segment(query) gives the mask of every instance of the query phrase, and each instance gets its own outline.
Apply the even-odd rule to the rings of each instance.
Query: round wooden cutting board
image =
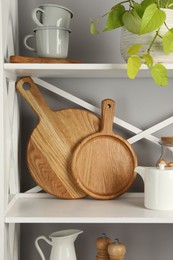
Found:
[[[130,186],[133,182],[136,176],[134,170],[137,165],[137,159],[135,154],[130,144],[124,139],[120,136],[115,134],[112,130],[113,118],[114,115],[115,101],[108,99],[102,101],[102,122],[101,131],[100,131],[85,138],[76,148],[73,155],[72,164],[72,173],[74,177],[79,185],[86,193],[94,198],[99,199],[111,199],[116,197],[124,193]]]
[[[82,198],[86,196],[86,194],[75,182],[71,173],[72,153],[76,146],[82,139],[91,134],[97,132],[100,128],[100,119],[92,113],[81,109],[65,109],[57,111],[51,111],[33,80],[29,77],[26,77],[19,80],[16,85],[17,89],[38,115],[40,120],[30,137],[27,149],[27,164],[32,177],[35,181],[43,190],[60,198],[71,199]]]

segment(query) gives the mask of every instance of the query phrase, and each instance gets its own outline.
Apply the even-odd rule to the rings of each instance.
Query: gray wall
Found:
[[[122,62],[121,56],[119,52],[119,38],[116,36],[119,35],[119,31],[115,32],[111,32],[104,35],[100,34],[99,36],[95,37],[91,35],[89,30],[90,24],[89,17],[95,17],[99,16],[109,9],[113,1],[107,0],[108,1],[98,0],[94,1],[90,0],[86,1],[73,0],[73,1],[68,0],[54,1],[56,0],[48,1],[49,0],[25,1],[19,0],[19,25],[21,26],[20,35],[20,40],[21,44],[20,48],[21,54],[33,55],[32,53],[26,50],[23,46],[22,42],[25,35],[32,33],[34,28],[36,27],[34,23],[31,19],[31,12],[33,8],[45,3],[59,4],[65,6],[70,9],[74,13],[74,17],[72,18],[70,27],[72,31],[70,37],[69,58],[80,60],[83,62],[99,62],[103,63],[112,62]]]
[[[100,106],[101,100],[108,97],[113,98],[116,102],[116,116],[144,130],[149,127],[172,115],[173,80],[171,79],[168,87],[158,87],[149,79],[137,79],[133,81],[126,79],[46,79],[47,81],[64,90],[97,106]],[[173,228],[171,225],[145,224],[119,224],[121,225],[99,224],[63,224],[21,224],[22,237],[21,244],[21,259],[30,260],[40,259],[34,247],[34,240],[39,234],[47,235],[56,230],[67,228],[80,228],[85,231],[76,241],[76,248],[78,259],[83,260],[95,259],[95,240],[102,232],[106,232],[111,238],[118,238],[126,244],[127,248],[126,259],[131,260],[151,260],[155,259],[160,260],[171,260],[173,254],[171,246]],[[96,17],[102,14],[112,6],[112,1],[108,0],[90,0],[86,1],[74,0],[49,1],[33,0],[27,1],[19,0],[19,22],[20,44],[20,55],[31,56],[36,55],[26,50],[23,44],[23,39],[25,35],[30,34],[35,26],[31,19],[31,12],[33,8],[43,3],[53,3],[62,5],[67,7],[74,12],[74,16],[71,22],[71,28],[72,32],[70,36],[69,58],[79,60],[85,63],[124,63],[119,51],[119,41],[120,31],[103,33],[98,36],[91,36],[89,30],[89,17]],[[37,118],[28,105],[21,98],[21,130],[22,152],[22,191],[29,189],[35,185],[27,169],[25,157],[25,151],[28,139],[34,127],[37,123]],[[137,154],[138,158],[139,164],[154,166],[160,153],[160,148],[146,140],[142,140],[133,146]],[[54,109],[58,109],[68,107],[77,107],[72,103],[41,88],[40,88],[50,107]],[[143,191],[143,182],[138,176],[130,191]],[[116,125],[114,130],[126,138],[133,136],[133,133],[127,131]],[[155,136],[159,137],[163,135],[172,135],[172,126],[155,133]],[[44,248],[47,253],[47,260],[49,253],[49,248],[45,246]]]

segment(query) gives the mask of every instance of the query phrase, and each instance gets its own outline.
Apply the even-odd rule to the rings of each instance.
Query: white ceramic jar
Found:
[[[144,203],[145,207],[150,209],[157,210],[173,210],[173,168],[171,167],[166,167],[165,169],[164,165],[160,165],[160,167],[143,167],[139,166],[135,168],[135,170],[142,178],[144,182]]]

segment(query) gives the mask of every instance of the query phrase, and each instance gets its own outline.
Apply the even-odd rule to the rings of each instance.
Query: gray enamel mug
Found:
[[[24,37],[24,44],[27,49],[33,52],[36,52],[39,57],[60,58],[67,58],[68,54],[69,42],[69,35],[71,31],[72,30],[56,27],[47,27],[44,26],[34,29],[34,34],[28,35]],[[32,38],[34,38],[36,47],[34,48],[29,46],[28,44],[28,40]]]
[[[55,26],[62,27],[68,29],[69,29],[70,25],[71,17],[72,19],[73,15],[72,11],[67,8],[63,6],[50,4],[44,4],[36,8],[32,11],[32,18],[36,25],[40,27],[41,26]]]

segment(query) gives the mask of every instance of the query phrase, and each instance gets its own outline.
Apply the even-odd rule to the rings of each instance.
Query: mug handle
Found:
[[[35,25],[42,26],[44,25],[38,20],[37,15],[38,12],[44,13],[45,11],[43,9],[39,8],[35,8],[32,12],[32,17],[33,21],[37,24]]]
[[[44,236],[40,236],[36,238],[35,242],[35,246],[38,252],[39,253],[42,260],[45,260],[45,257],[38,243],[38,241],[42,239],[43,240],[47,242],[48,244],[52,246],[52,242]]]
[[[31,51],[36,52],[36,49],[35,49],[31,47],[27,44],[27,40],[30,38],[35,38],[35,35],[31,35],[33,34],[29,35],[28,35],[24,37],[24,43],[25,47]]]

